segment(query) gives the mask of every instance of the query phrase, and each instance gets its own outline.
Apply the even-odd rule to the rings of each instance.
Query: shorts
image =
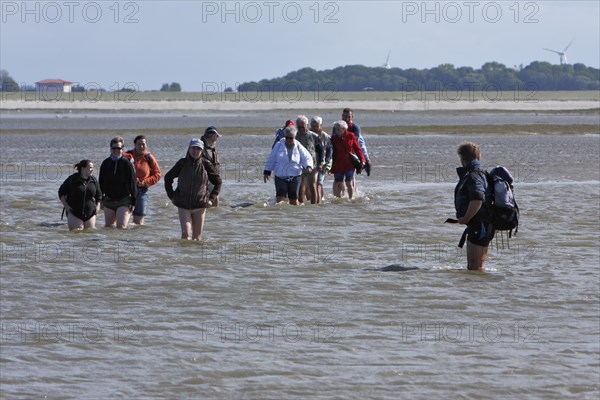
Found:
[[[138,187],[138,192],[136,200],[136,204],[133,213],[134,216],[145,216],[148,202],[148,188],[144,187]]]
[[[493,238],[495,234],[495,229],[491,223],[487,222],[483,222],[479,221],[468,225],[467,230],[467,239],[470,243],[484,247],[487,247]]]
[[[354,170],[351,170],[344,173],[335,173],[334,176],[334,182],[342,182],[345,177],[345,182],[349,182],[353,181],[354,177]]]
[[[178,207],[179,212],[182,213],[188,213],[191,215],[196,214],[202,212],[206,210],[206,208],[199,208],[189,209]]]
[[[287,197],[291,200],[297,200],[299,195],[299,191],[301,183],[301,176],[294,176],[285,178],[275,177],[276,197]]]
[[[323,185],[326,173],[325,171],[319,171],[317,175],[317,178],[316,183],[322,185]]]
[[[102,202],[103,207],[106,208],[110,209],[116,212],[118,208],[123,207],[128,207],[131,205],[131,201],[130,197],[125,197],[119,200],[112,200],[106,197],[105,197]]]

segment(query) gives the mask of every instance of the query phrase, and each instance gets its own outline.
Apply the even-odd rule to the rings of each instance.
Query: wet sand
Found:
[[[427,101],[410,100],[406,101],[385,100],[381,101],[355,101],[351,100],[337,101],[259,101],[255,102],[241,101],[188,101],[182,100],[166,101],[162,100],[154,101],[143,100],[137,101],[39,101],[5,100],[1,103],[1,110],[48,110],[63,111],[76,110],[99,111],[130,111],[137,112],[144,111],[165,112],[178,111],[194,112],[217,111],[255,111],[278,110],[338,110],[345,107],[349,107],[358,110],[381,111],[462,111],[485,110],[516,111],[587,110],[600,108],[600,102],[596,100],[523,100],[515,101],[504,100],[500,101],[466,100],[454,102],[433,97]]]

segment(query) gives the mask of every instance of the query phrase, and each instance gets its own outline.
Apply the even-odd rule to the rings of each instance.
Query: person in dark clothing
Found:
[[[128,158],[124,157],[124,141],[122,137],[114,137],[110,143],[111,155],[101,163],[99,178],[100,187],[103,193],[102,206],[104,209],[106,227],[112,227],[116,226],[121,229],[125,229],[127,227],[132,210],[136,203],[137,191],[137,181],[134,168],[132,163]]]
[[[77,172],[68,177],[59,188],[58,193],[59,198],[66,212],[69,230],[81,230],[87,228],[95,228],[96,215],[100,208],[100,203],[102,195],[98,182],[93,176],[94,166],[91,160],[82,160],[74,166],[77,170]]]
[[[316,203],[320,204],[324,198],[324,192],[323,185],[326,174],[331,169],[332,163],[332,158],[333,150],[331,142],[331,136],[322,130],[322,117],[318,116],[314,116],[310,121],[310,130],[319,136],[324,152],[324,156],[321,162],[317,167],[316,184]]]
[[[467,245],[467,269],[482,271],[487,257],[489,242],[493,239],[495,231],[491,223],[485,206],[489,200],[490,192],[485,174],[480,162],[480,148],[473,142],[464,142],[458,148],[458,153],[462,166],[457,169],[459,180],[455,188],[455,203],[456,215],[459,224],[467,225],[462,238],[466,235]],[[461,239],[460,248],[465,239]]]
[[[272,145],[272,150],[275,146],[275,145],[285,137],[285,129],[289,126],[295,126],[295,124],[293,120],[289,119],[287,120],[286,120],[282,128],[277,129],[275,133],[275,137],[274,141]]]
[[[202,157],[210,161],[218,175],[221,173],[220,168],[221,164],[219,158],[218,152],[216,148],[216,143],[218,138],[222,136],[217,130],[214,126],[209,126],[205,131],[204,135],[201,137],[204,147],[202,153]],[[216,196],[213,202],[212,207],[218,207],[219,203],[219,196]],[[208,187],[209,192],[213,190],[214,186],[210,181]]]
[[[222,180],[209,160],[202,157],[203,143],[200,139],[191,139],[186,157],[179,160],[164,177],[165,189],[169,198],[178,209],[182,235],[182,239],[201,240],[205,217],[206,209],[212,206],[221,189]],[[173,190],[173,180],[177,178],[177,188]],[[208,191],[208,182],[214,185],[212,191]]]

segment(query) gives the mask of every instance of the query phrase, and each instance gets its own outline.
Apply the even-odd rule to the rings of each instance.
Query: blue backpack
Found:
[[[512,232],[517,233],[519,221],[519,208],[515,199],[513,185],[514,178],[505,167],[497,166],[486,173],[486,175],[491,192],[490,200],[487,206],[490,221],[497,231],[509,231],[509,238],[512,237]]]

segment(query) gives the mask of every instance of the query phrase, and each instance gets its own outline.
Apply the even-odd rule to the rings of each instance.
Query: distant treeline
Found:
[[[369,90],[380,91],[437,91],[441,89],[473,91],[488,87],[497,90],[511,90],[522,89],[551,91],[562,90],[600,90],[600,70],[580,63],[572,65],[553,65],[547,62],[534,61],[527,66],[514,69],[497,62],[488,62],[479,69],[468,67],[455,68],[453,64],[443,64],[431,69],[409,69],[374,67],[355,65],[340,67],[329,70],[317,71],[308,67],[289,73],[283,77],[271,79],[265,79],[258,82],[246,82],[238,86],[238,92],[284,90],[288,88],[306,91],[322,90],[353,91]]]

